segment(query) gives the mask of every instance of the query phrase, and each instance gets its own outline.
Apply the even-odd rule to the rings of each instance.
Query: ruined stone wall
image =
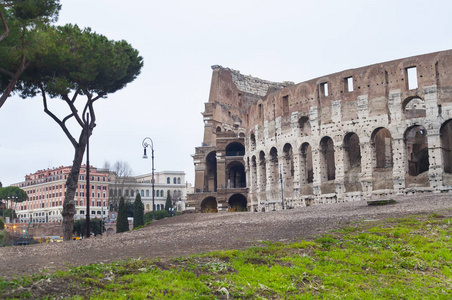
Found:
[[[283,181],[291,184],[284,187],[294,192],[293,197],[283,199],[294,207],[318,203],[361,200],[375,198],[387,198],[397,194],[408,194],[428,192],[448,192],[452,187],[446,180],[449,176],[445,174],[443,164],[448,158],[441,146],[448,143],[451,135],[440,132],[442,126],[452,119],[452,72],[452,51],[444,51],[343,71],[284,88],[267,95],[250,107],[248,112],[247,143],[247,156],[252,162],[264,153],[267,175],[271,164],[267,159],[272,149],[276,149],[279,164],[284,167],[284,147],[291,146],[294,163],[293,175],[282,168]],[[268,185],[258,185],[250,189],[256,192],[255,203],[250,203],[254,210],[266,210],[270,207],[281,207],[281,190],[278,197]],[[308,184],[302,150],[305,144],[311,145],[314,181]],[[413,154],[409,148],[416,142],[415,134],[409,131],[417,128],[417,134],[424,135],[428,145],[415,144],[418,152]],[[251,175],[259,176],[259,169],[250,165],[249,182],[255,182]],[[333,142],[333,151],[321,146],[325,139]],[[428,169],[414,176],[408,174],[410,170],[424,170],[427,163]],[[347,144],[347,136],[353,136],[352,145]],[[423,147],[428,147],[428,155],[421,153]]]
[[[397,60],[339,72],[297,84],[284,83],[278,84],[243,75],[236,71],[214,65],[210,97],[204,113],[206,126],[205,139],[210,141],[209,145],[215,147],[218,132],[230,131],[239,136],[245,137],[245,154],[243,158],[246,174],[248,210],[265,211],[290,207],[297,207],[315,204],[391,197],[398,194],[409,194],[452,191],[452,50]],[[280,187],[279,177],[283,178],[283,188]],[[202,166],[203,157],[198,155],[198,160]]]

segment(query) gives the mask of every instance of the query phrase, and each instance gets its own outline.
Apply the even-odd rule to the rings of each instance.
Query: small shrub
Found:
[[[0,217],[0,230],[4,230],[5,226],[5,224],[3,218]]]
[[[158,220],[163,219],[167,217],[170,217],[171,215],[168,211],[164,210],[159,210],[154,212],[155,216],[155,220]],[[152,217],[153,215],[152,211],[145,213],[144,216],[144,220],[145,224],[146,224],[152,221]]]
[[[5,245],[6,233],[6,232],[2,230],[1,232],[0,230],[0,247],[4,246]]]

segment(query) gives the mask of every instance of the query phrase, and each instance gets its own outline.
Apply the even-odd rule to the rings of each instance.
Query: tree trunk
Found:
[[[75,148],[75,153],[72,168],[66,182],[66,190],[62,213],[63,219],[63,237],[64,241],[72,240],[73,230],[73,226],[75,210],[75,204],[74,199],[78,184],[79,176],[87,141],[86,133],[86,129],[83,129],[80,135],[78,144]]]

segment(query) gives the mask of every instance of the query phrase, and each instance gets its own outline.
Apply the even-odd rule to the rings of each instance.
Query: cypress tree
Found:
[[[170,190],[169,192],[168,190],[167,197],[165,205],[165,210],[168,212],[170,212],[170,208],[172,208],[172,202],[170,194]]]
[[[126,207],[123,196],[121,197],[119,202],[118,215],[116,223],[116,233],[124,232],[129,230]]]
[[[134,202],[133,211],[134,219],[133,223],[133,227],[136,228],[136,227],[144,225],[144,205],[141,199],[141,196],[138,192],[137,194]]]

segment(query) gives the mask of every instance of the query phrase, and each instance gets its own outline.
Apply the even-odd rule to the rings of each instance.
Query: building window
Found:
[[[141,190],[141,196],[144,197],[144,190]]]
[[[354,90],[353,85],[353,77],[349,76],[351,77],[348,77],[344,78],[344,87],[345,85],[344,90],[347,92],[352,92]]]
[[[326,96],[324,97],[328,96],[328,83],[326,82],[322,82],[324,83],[320,83],[319,88],[320,86],[320,95],[322,96]]]
[[[175,180],[177,180],[174,176],[173,180],[173,184],[176,184],[177,181]]]
[[[167,184],[170,184],[170,177],[167,177]]]
[[[149,190],[146,190],[146,197],[149,197]]]
[[[179,184],[181,184],[181,179],[182,178],[178,177],[177,182]]]
[[[408,80],[408,89],[410,90],[419,88],[418,87],[417,69],[415,66],[413,67],[406,68],[406,71]]]

